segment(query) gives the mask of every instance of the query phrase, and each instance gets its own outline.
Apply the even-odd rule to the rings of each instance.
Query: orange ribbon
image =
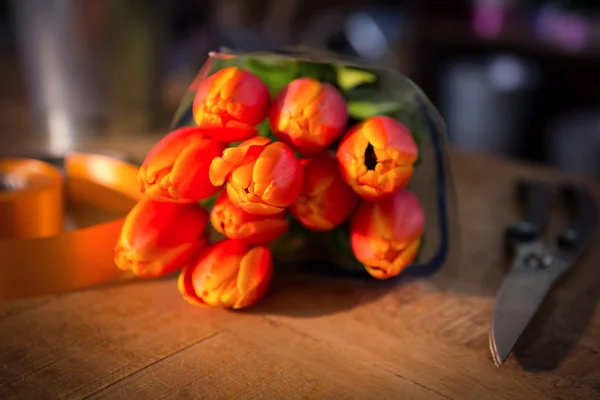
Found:
[[[0,259],[0,300],[8,300],[61,293],[109,282],[124,277],[124,273],[117,268],[113,261],[113,252],[123,221],[123,217],[141,197],[137,184],[137,166],[108,156],[82,153],[72,153],[64,157],[64,173],[49,163],[35,159],[23,158],[0,159]],[[73,230],[69,230],[69,220],[78,214],[98,219],[98,214],[104,214],[103,221],[96,224],[92,222]],[[112,219],[105,216],[112,213]]]

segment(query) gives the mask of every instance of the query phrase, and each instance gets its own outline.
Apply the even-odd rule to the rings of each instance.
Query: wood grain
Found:
[[[253,309],[240,312],[193,308],[181,299],[173,278],[111,285],[63,295],[0,304],[0,399],[152,398],[157,399],[297,398],[346,399],[587,399],[600,397],[600,312],[596,306],[600,291],[600,248],[596,248],[554,291],[508,361],[498,370],[489,356],[487,337],[495,292],[508,264],[502,245],[503,228],[516,217],[510,186],[518,176],[533,176],[555,182],[567,176],[555,171],[484,156],[453,151],[451,158],[458,198],[459,228],[452,261],[431,278],[384,282],[337,276],[278,273],[267,297]],[[143,155],[152,144],[116,140],[106,147],[126,148]],[[600,184],[591,184],[596,195],[600,198]]]

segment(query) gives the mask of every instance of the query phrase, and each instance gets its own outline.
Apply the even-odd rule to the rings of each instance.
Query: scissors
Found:
[[[526,210],[525,219],[511,225],[505,231],[507,244],[514,252],[514,261],[498,293],[489,336],[489,344],[494,362],[498,368],[504,362],[511,352],[515,344],[554,284],[563,274],[576,264],[591,245],[597,227],[597,207],[593,195],[583,187],[571,184],[566,184],[555,187],[537,181],[525,180],[517,183],[517,197]],[[554,241],[545,242],[542,238],[551,214],[551,200],[557,195],[562,198],[569,211],[570,225],[558,235]]]

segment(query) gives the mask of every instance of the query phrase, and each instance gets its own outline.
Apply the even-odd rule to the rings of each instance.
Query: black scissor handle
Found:
[[[597,228],[598,216],[597,204],[594,197],[586,188],[570,184],[565,184],[560,187],[560,193],[567,204],[568,208],[572,211],[570,226],[559,234],[556,242],[561,249],[576,252],[582,250],[595,233]]]
[[[518,200],[522,205],[525,211],[524,218],[520,221],[509,226],[506,231],[506,238],[509,245],[515,245],[519,243],[530,241],[541,237],[545,229],[549,219],[550,214],[552,193],[546,184],[538,181],[526,180],[522,180],[517,183],[516,188]]]

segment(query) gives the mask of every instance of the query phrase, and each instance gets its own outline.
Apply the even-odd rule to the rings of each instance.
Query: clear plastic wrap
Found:
[[[450,236],[455,227],[454,218],[456,214],[451,172],[449,166],[445,124],[442,117],[419,87],[400,72],[369,66],[353,60],[343,59],[331,54],[311,51],[281,50],[272,51],[240,52],[223,49],[218,52],[212,52],[190,86],[174,117],[171,129],[195,125],[192,106],[198,86],[211,74],[226,67],[235,66],[254,73],[267,84],[272,98],[287,84],[298,77],[307,76],[334,85],[343,94],[348,106],[349,126],[376,115],[386,115],[398,120],[408,127],[418,145],[419,155],[408,188],[416,194],[425,212],[425,228],[419,253],[414,262],[403,270],[401,275],[428,275],[439,269],[448,259],[450,251]],[[316,233],[301,229],[292,229],[272,246],[278,265],[293,264],[305,268],[329,271],[333,270],[368,276],[363,267],[354,257],[348,239],[347,227],[343,226],[332,231]],[[269,136],[269,123],[259,125],[262,135]],[[203,202],[207,208],[211,208],[211,202]]]

